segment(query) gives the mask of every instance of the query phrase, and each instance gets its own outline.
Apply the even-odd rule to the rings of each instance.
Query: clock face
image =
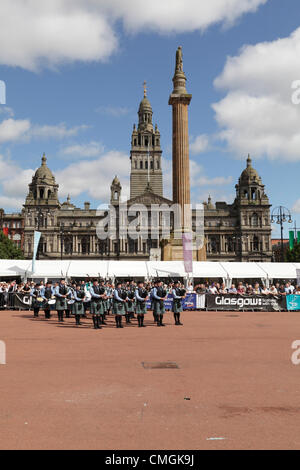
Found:
[[[14,235],[13,236],[13,240],[17,241],[21,240],[21,235],[20,234],[16,234]]]

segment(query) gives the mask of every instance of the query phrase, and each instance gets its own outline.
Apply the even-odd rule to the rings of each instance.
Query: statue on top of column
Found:
[[[183,68],[182,53],[182,48],[183,47],[179,46],[176,52],[176,71],[183,72]]]

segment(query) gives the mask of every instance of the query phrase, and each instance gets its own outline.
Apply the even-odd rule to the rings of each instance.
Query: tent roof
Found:
[[[257,263],[253,262],[244,263],[238,262],[221,262],[221,264],[224,269],[228,274],[228,277],[232,279],[234,278],[249,279],[264,279],[267,277],[266,272],[262,269],[260,267]]]

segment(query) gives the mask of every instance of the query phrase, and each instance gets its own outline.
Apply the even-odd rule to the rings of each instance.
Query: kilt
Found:
[[[44,299],[43,301],[39,301],[35,298],[33,298],[32,303],[32,307],[36,309],[38,308],[42,308],[44,304]]]
[[[96,302],[92,300],[91,302],[90,313],[93,315],[103,315],[104,313],[104,306],[102,301],[100,301]]]
[[[137,301],[136,306],[136,314],[146,314],[147,312],[147,307],[146,302],[143,302]]]
[[[179,313],[183,311],[182,304],[182,300],[180,299],[173,299],[173,303],[172,308],[173,313]]]
[[[69,307],[72,306],[72,313],[75,315],[84,315],[85,312],[84,311],[83,302],[81,301],[76,301],[75,303],[69,306]]]
[[[130,300],[126,303],[126,307],[127,313],[134,313],[135,311],[135,304],[134,300]]]
[[[125,315],[126,313],[126,311],[125,302],[121,302],[115,301],[113,303],[113,314],[118,315]]]
[[[154,314],[159,315],[161,315],[165,313],[165,308],[164,301],[160,301],[156,299],[154,299],[153,302],[153,310]]]
[[[55,307],[57,311],[67,310],[68,309],[67,300],[66,298],[57,298],[56,301]]]

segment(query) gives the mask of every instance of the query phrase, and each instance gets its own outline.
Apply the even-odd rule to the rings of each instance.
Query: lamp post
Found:
[[[281,230],[281,260],[283,263],[284,259],[284,251],[283,234],[283,230],[284,226],[283,225],[285,222],[292,223],[292,219],[290,211],[286,207],[282,206],[278,206],[273,209],[271,216],[271,224],[275,223],[275,218],[277,224],[280,224]]]

